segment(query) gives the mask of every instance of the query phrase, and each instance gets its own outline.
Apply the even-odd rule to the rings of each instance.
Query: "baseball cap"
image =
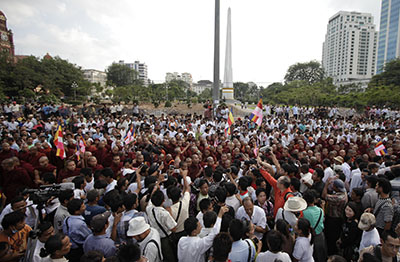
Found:
[[[91,224],[91,228],[92,228],[94,232],[100,232],[104,227],[108,221],[109,216],[110,218],[111,212],[108,211],[101,214],[99,214],[93,217],[90,224]]]
[[[371,213],[368,213],[366,212],[361,215],[360,221],[358,225],[358,228],[364,231],[369,229],[372,225],[375,225],[376,221],[376,220],[375,216]]]

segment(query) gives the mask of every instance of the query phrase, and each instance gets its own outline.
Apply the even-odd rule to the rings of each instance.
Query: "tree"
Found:
[[[90,92],[90,84],[84,79],[82,70],[75,65],[58,57],[52,58],[47,58],[39,59],[33,56],[30,56],[15,63],[8,57],[4,55],[0,55],[0,86],[1,90],[0,95],[3,94],[13,99],[18,99],[21,101],[40,99],[40,101],[45,101],[57,99],[64,96],[68,99],[74,98],[76,93],[77,99],[83,101]],[[71,84],[74,82],[78,83],[78,88],[72,91]],[[35,90],[40,86],[42,93],[36,93]]]
[[[236,82],[233,84],[234,88],[234,95],[236,99],[242,102],[245,102],[245,97],[246,95],[249,91],[249,87],[248,83],[238,82]]]
[[[109,84],[114,85],[118,87],[122,86],[126,86],[135,84],[137,79],[137,72],[129,67],[129,66],[122,64],[113,63],[108,67],[106,71],[107,73],[107,79],[109,83]]]
[[[300,80],[305,81],[311,84],[316,82],[321,81],[324,79],[324,71],[319,62],[315,61],[309,61],[311,62],[303,63],[297,63],[289,67],[289,68],[285,76],[285,83],[289,83],[296,80]]]
[[[387,85],[385,86],[391,85],[400,86],[400,58],[394,60],[392,60],[385,64],[383,72],[377,75],[374,75],[371,80],[368,87],[372,87],[382,85]]]

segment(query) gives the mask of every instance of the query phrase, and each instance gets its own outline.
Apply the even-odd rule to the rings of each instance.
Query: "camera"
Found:
[[[33,201],[33,203],[38,205],[41,204],[45,203],[52,197],[58,197],[61,191],[64,190],[71,189],[75,189],[74,184],[74,183],[69,182],[71,183],[65,183],[49,185],[43,185],[38,189],[27,189],[22,192],[23,195],[29,194],[29,198]]]

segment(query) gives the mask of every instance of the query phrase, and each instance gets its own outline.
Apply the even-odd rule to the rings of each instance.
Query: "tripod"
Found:
[[[29,237],[28,239],[26,252],[24,257],[22,261],[24,262],[28,262],[33,261],[33,257],[37,242],[38,241],[37,236],[37,230],[39,223],[43,223],[43,220],[42,211],[44,208],[43,202],[39,202],[37,205],[38,215],[36,217],[34,229],[29,233]],[[27,206],[32,208],[32,205]]]

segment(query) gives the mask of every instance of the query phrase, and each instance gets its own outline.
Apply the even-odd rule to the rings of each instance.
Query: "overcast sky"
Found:
[[[190,72],[194,81],[205,79],[212,80],[213,72],[214,0],[28,0],[2,0],[0,8],[6,15],[9,28],[13,30],[17,54],[42,56],[48,52],[85,68],[104,70],[114,61],[124,60],[129,63],[138,60],[148,65],[149,78],[157,82],[164,81],[166,72]],[[232,25],[233,75],[234,81],[255,82],[264,86],[277,81],[282,81],[289,66],[297,62],[304,62],[312,60],[321,60],[323,43],[329,18],[339,11],[355,11],[372,13],[379,29],[380,0],[282,0],[278,1],[266,0],[221,0],[221,79],[223,79],[227,9],[232,7]]]

